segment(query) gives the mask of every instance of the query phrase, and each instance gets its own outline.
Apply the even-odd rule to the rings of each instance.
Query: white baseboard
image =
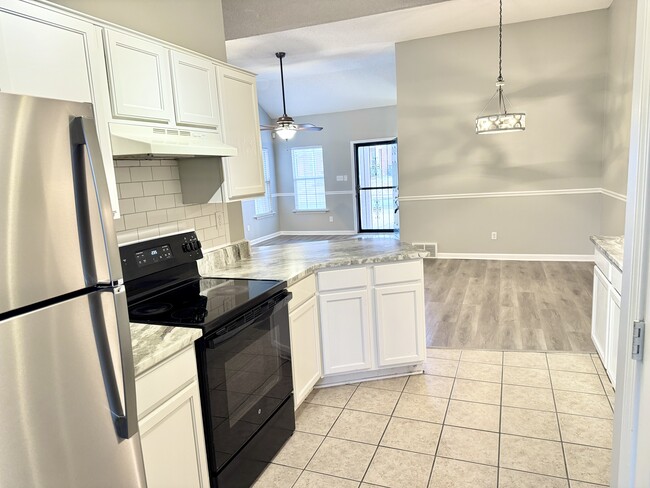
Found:
[[[249,241],[250,246],[251,245],[255,245],[257,244],[271,239],[282,235],[282,233],[278,231],[274,233],[263,236],[260,237]]]
[[[340,230],[336,231],[281,231],[280,234],[288,236],[303,235],[355,235],[358,233],[353,230]]]
[[[496,253],[492,254],[488,253],[438,253],[437,257],[441,259],[466,259],[489,260],[520,261],[563,261],[586,262],[594,262],[594,254],[581,255],[579,254],[502,254]]]

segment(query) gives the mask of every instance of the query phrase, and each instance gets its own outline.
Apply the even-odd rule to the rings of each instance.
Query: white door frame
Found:
[[[631,360],[632,328],[634,320],[650,319],[648,311],[648,249],[650,245],[650,6],[648,2],[640,0],[637,5],[635,53],[632,109],[625,234],[621,317],[618,350],[615,411],[611,487],[650,487],[650,468],[647,462],[650,456],[650,428],[647,417],[650,413],[650,368],[650,350],[646,352],[644,362]],[[646,418],[640,417],[639,412],[645,410]]]

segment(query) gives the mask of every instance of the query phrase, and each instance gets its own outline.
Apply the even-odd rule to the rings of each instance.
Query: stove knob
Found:
[[[183,252],[191,252],[192,250],[192,244],[190,243],[184,243],[183,242],[182,247]]]

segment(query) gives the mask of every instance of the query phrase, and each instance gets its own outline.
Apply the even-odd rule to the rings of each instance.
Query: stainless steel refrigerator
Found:
[[[146,487],[136,412],[134,372],[127,307],[105,173],[101,158],[91,105],[0,93],[0,487]]]

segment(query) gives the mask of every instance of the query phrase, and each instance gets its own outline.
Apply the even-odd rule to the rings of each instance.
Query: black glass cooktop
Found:
[[[133,302],[129,301],[129,318],[134,322],[202,328],[206,332],[225,324],[251,307],[264,301],[285,288],[286,283],[281,281],[213,278],[197,278],[184,284]],[[127,283],[127,298],[129,294],[129,287]]]

